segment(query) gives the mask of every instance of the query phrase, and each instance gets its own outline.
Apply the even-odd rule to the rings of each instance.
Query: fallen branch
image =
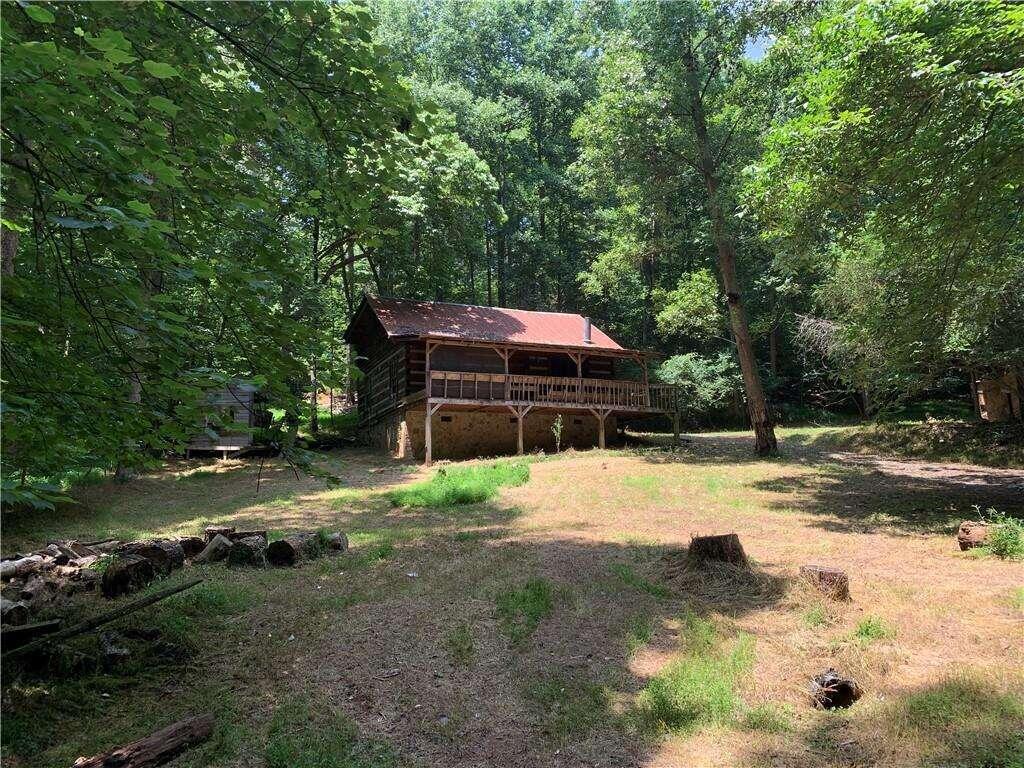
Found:
[[[204,580],[197,578],[176,586],[168,588],[92,618],[73,626],[10,651],[1,657],[5,660],[22,655],[47,643],[61,641],[84,633],[176,594],[199,584]]]
[[[165,764],[186,750],[208,739],[212,734],[215,720],[212,712],[182,720],[134,742],[93,757],[79,757],[72,768],[148,768]]]

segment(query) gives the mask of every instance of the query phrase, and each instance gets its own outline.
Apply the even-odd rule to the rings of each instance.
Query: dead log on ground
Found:
[[[36,554],[32,554],[18,559],[6,560],[0,563],[0,579],[5,581],[17,577],[22,577],[41,569],[46,560],[43,556]]]
[[[29,608],[23,601],[14,601],[4,598],[0,598],[0,621],[5,627],[23,625],[28,621],[29,615]]]
[[[219,534],[212,538],[202,552],[193,559],[194,564],[213,562],[225,559],[233,543],[223,535]]]
[[[212,734],[215,720],[212,712],[182,720],[139,740],[90,758],[80,757],[75,762],[72,768],[153,768],[168,762],[188,749],[208,739]]]
[[[839,569],[815,565],[804,565],[799,568],[800,575],[824,595],[834,600],[845,601],[850,599],[848,575]]]
[[[208,543],[218,535],[227,537],[228,535],[236,530],[234,526],[221,526],[212,525],[204,527],[204,537]]]
[[[4,649],[9,650],[19,647],[39,637],[58,631],[60,627],[61,621],[57,619],[18,626],[6,627],[0,632],[0,644]]]
[[[861,697],[862,691],[857,683],[853,679],[841,677],[834,668],[829,668],[812,679],[810,689],[811,696],[815,706],[821,709],[827,709],[848,708]]]
[[[270,543],[266,552],[266,559],[274,566],[292,566],[305,559],[313,559],[321,556],[325,549],[324,544],[319,534],[315,532],[294,534]]]
[[[121,546],[122,542],[116,539],[108,539],[94,542],[86,542],[85,546],[97,553],[102,554],[109,554],[114,552],[117,548]]]
[[[227,556],[227,562],[229,566],[248,565],[262,567],[265,563],[265,554],[267,547],[266,539],[256,535],[235,540],[228,551]]]
[[[197,578],[176,586],[170,587],[139,599],[46,637],[42,638],[3,655],[4,659],[23,654],[46,643],[61,641],[84,633],[190,588],[202,582],[202,578]]]
[[[116,555],[102,575],[101,588],[103,595],[108,598],[112,598],[135,591],[153,581],[156,575],[152,561],[138,555],[128,554]]]
[[[738,536],[735,532],[729,534],[692,537],[687,554],[687,560],[694,565],[700,565],[708,561],[721,562],[744,567],[748,567],[748,561]]]
[[[957,539],[960,550],[965,551],[977,547],[984,546],[987,542],[989,534],[989,525],[981,521],[963,521],[959,527]]]
[[[183,567],[185,557],[183,547],[179,541],[171,539],[155,539],[151,540],[126,543],[119,548],[118,553],[137,555],[150,561],[157,572],[163,575],[169,574],[172,570]]]

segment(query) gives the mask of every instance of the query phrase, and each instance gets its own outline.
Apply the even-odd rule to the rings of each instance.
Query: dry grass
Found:
[[[33,547],[47,537],[191,533],[210,521],[281,530],[339,528],[351,533],[352,553],[292,570],[203,569],[213,591],[152,614],[189,649],[185,659],[148,659],[137,674],[73,671],[4,675],[4,765],[68,765],[77,756],[141,735],[183,713],[209,708],[219,716],[215,740],[179,761],[181,765],[250,765],[279,754],[298,765],[341,755],[359,765],[901,766],[1010,764],[1024,747],[1011,741],[1024,730],[1021,565],[969,558],[955,549],[954,525],[976,505],[1024,514],[1024,475],[1013,471],[892,461],[835,452],[827,430],[785,431],[782,460],[753,460],[746,435],[701,436],[682,451],[576,452],[531,463],[529,483],[501,490],[493,501],[436,509],[395,509],[386,495],[429,474],[358,451],[339,452],[330,459],[344,486],[333,490],[269,461],[256,498],[257,463],[180,464],[120,487],[110,484],[84,489],[81,506],[46,516],[4,517],[4,550]],[[644,689],[686,657],[687,616],[697,616],[723,638],[749,637],[753,656],[735,683],[733,717],[701,719],[689,728],[656,736],[636,725]],[[754,570],[667,574],[665,557],[685,548],[692,535],[738,531]],[[867,694],[847,713],[822,713],[807,705],[808,678],[830,665],[855,676]],[[831,604],[794,577],[800,564],[833,563],[851,573],[852,602]],[[344,736],[333,742],[303,731],[291,715],[295,701],[313,701],[320,722],[339,724]],[[530,630],[511,643],[512,626]]]

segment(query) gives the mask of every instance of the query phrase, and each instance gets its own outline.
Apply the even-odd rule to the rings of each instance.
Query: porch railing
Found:
[[[623,410],[673,412],[677,407],[677,391],[674,386],[663,384],[645,384],[641,381],[448,371],[431,371],[429,397],[437,399],[508,402],[513,404],[556,405],[571,407],[609,408]]]

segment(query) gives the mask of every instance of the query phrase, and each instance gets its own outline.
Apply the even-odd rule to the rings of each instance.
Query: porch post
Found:
[[[606,446],[605,429],[605,424],[607,416],[611,413],[612,409],[596,409],[590,408],[589,411],[594,415],[598,422],[599,432],[599,438],[598,447],[603,450]]]
[[[516,418],[517,428],[517,455],[524,455],[524,450],[523,425],[523,420],[533,406],[513,406],[509,405],[507,406]]]
[[[425,404],[425,420],[424,424],[425,448],[425,465],[429,467],[432,463],[432,416],[440,409],[443,404],[439,402],[433,403],[428,399]]]
[[[679,442],[680,422],[680,418],[678,410],[674,410],[673,413],[673,426],[674,440],[673,444],[677,446]]]

